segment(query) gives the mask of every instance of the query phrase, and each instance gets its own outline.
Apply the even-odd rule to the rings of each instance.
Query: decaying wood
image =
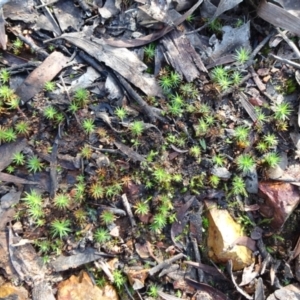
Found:
[[[44,88],[45,82],[50,81],[61,71],[69,60],[69,58],[64,55],[60,52],[53,52],[46,58],[44,62],[33,71],[17,89],[16,93],[20,98],[22,103],[24,104]]]
[[[150,120],[150,121],[154,122],[157,118],[158,119],[164,123],[167,123],[164,117],[163,117],[153,108],[146,103],[138,94],[122,76],[115,72],[114,73],[115,75],[118,79],[124,88],[127,92],[130,97],[137,102],[143,111]]]
[[[169,62],[173,67],[180,75],[184,76],[187,81],[190,82],[197,78],[200,74],[200,71],[207,72],[207,70],[204,65],[199,55],[195,50],[188,39],[184,34],[179,31],[173,30],[170,34],[162,39],[162,42],[166,50],[165,54]]]
[[[262,0],[257,10],[257,13],[259,17],[272,24],[275,26],[286,29],[300,36],[300,25],[299,18],[293,15],[284,9],[279,6],[272,3],[269,3],[265,1],[267,0]]]

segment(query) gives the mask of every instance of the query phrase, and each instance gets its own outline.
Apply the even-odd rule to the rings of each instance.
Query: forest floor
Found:
[[[3,5],[0,15],[0,180],[0,299],[128,299],[194,300],[199,299],[300,299],[300,238],[300,200],[299,67],[300,5],[282,0],[280,6],[262,1],[258,7],[254,1],[181,1],[173,2],[117,0],[97,1],[44,1],[48,6],[33,0],[24,1],[14,0]]]

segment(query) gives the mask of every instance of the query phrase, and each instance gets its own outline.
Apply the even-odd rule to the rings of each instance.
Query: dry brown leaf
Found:
[[[287,219],[300,202],[300,195],[298,187],[295,186],[289,183],[279,182],[259,182],[259,189],[261,197],[265,199],[265,205],[260,207],[260,212],[264,214],[266,213],[270,214],[267,216],[273,218],[269,226],[275,230],[281,229]]]
[[[77,276],[72,276],[68,279],[64,281],[59,283],[58,287],[57,300],[64,300],[83,299],[87,299],[88,294],[88,299],[93,300],[118,300],[119,298],[117,293],[115,289],[112,285],[108,284],[101,288],[94,285],[89,276],[86,272],[82,272]]]

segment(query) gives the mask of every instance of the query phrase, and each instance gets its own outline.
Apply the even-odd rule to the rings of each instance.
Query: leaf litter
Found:
[[[81,300],[88,289],[95,299],[149,299],[154,298],[171,299],[280,299],[299,296],[299,171],[299,140],[298,87],[299,7],[288,0],[275,3],[264,1],[201,1],[195,2],[115,1],[66,1],[46,2],[10,0],[1,2],[0,39],[2,50],[0,77],[0,202],[0,280],[1,290],[12,294],[0,294],[6,299],[24,291],[22,287],[10,288],[4,282],[17,278],[16,285],[24,283],[31,299],[62,299],[74,285]],[[239,249],[250,254],[245,266],[231,253]]]

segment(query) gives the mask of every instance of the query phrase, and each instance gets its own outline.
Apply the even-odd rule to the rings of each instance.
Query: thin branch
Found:
[[[300,52],[298,48],[293,41],[292,41],[286,36],[285,32],[283,32],[277,27],[276,29],[277,31],[283,39],[292,49],[296,55],[299,60],[300,58]]]
[[[37,9],[42,8],[46,6],[50,6],[56,3],[57,2],[59,2],[59,0],[55,0],[48,2],[48,3],[36,6],[35,5],[35,9]]]
[[[162,269],[166,267],[171,264],[177,260],[181,259],[182,258],[187,256],[182,253],[180,253],[160,263],[154,267],[150,269],[148,271],[151,276],[153,275]]]
[[[136,227],[136,222],[135,222],[133,214],[127,198],[126,194],[124,194],[120,197],[122,198],[122,202],[129,218],[130,220],[131,225],[132,227]]]
[[[269,54],[270,56],[279,61],[285,63],[294,67],[298,69],[300,69],[300,64],[299,64],[287,59],[285,59],[273,54]]]

